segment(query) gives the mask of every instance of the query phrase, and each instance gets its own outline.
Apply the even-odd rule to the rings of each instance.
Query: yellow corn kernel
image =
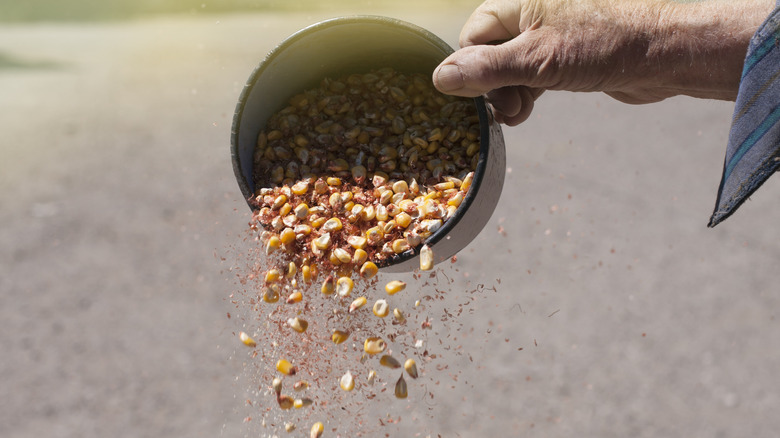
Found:
[[[354,254],[352,258],[352,263],[355,265],[363,265],[365,261],[366,262],[368,255],[366,251],[362,249],[356,249]]]
[[[367,170],[364,166],[360,165],[357,165],[351,168],[351,170],[352,176],[356,183],[360,184],[364,181],[367,175]]]
[[[398,323],[402,323],[405,322],[405,317],[403,313],[400,309],[396,308],[394,308],[393,313],[393,315],[395,319]]]
[[[295,217],[301,220],[304,219],[309,215],[310,211],[307,204],[303,203],[302,203],[295,207],[294,211]]]
[[[352,261],[352,257],[347,250],[346,250],[342,248],[335,248],[332,252],[333,256],[338,259],[341,264],[346,264],[351,262]]]
[[[376,207],[376,210],[375,219],[379,221],[385,221],[388,219],[389,215],[385,206],[381,204]]]
[[[305,390],[309,387],[309,383],[305,380],[302,380],[297,382],[293,385],[293,389],[296,391],[301,391]]]
[[[281,409],[286,410],[291,409],[294,405],[294,399],[286,395],[280,395],[278,396],[277,397],[277,401]]]
[[[369,244],[375,245],[381,242],[384,236],[383,230],[376,226],[368,229],[365,234],[367,240]]]
[[[341,389],[348,392],[353,390],[355,385],[354,378],[349,370],[340,378],[339,383]]]
[[[405,399],[408,395],[407,385],[402,373],[400,377],[396,383],[394,392],[396,397],[400,399]]]
[[[272,269],[268,271],[267,272],[265,276],[265,282],[268,283],[272,283],[277,281],[281,278],[281,274],[279,270],[277,269]]]
[[[380,365],[384,366],[389,368],[396,369],[401,367],[401,363],[390,355],[384,354],[380,359]]]
[[[378,354],[384,352],[386,348],[386,344],[381,338],[375,337],[370,337],[365,340],[364,345],[364,350],[367,354],[372,355]]]
[[[373,385],[374,382],[376,378],[377,374],[375,370],[370,370],[368,375],[367,382],[369,385]]]
[[[361,296],[353,301],[349,307],[349,311],[350,313],[364,306],[367,302],[367,300],[365,296]]]
[[[303,265],[301,269],[303,281],[307,283],[311,283],[313,278],[312,272],[310,266],[308,265]]]
[[[312,427],[310,433],[310,438],[319,438],[323,435],[324,431],[324,426],[322,422],[316,422]]]
[[[347,243],[355,249],[364,249],[366,246],[367,240],[365,237],[361,236],[349,236],[347,239]]]
[[[340,344],[344,342],[349,338],[350,334],[348,331],[334,330],[333,331],[331,337],[332,342],[335,344]]]
[[[288,304],[292,304],[296,303],[301,302],[303,297],[301,292],[299,291],[293,291],[286,300],[287,305]]]
[[[277,377],[275,377],[272,382],[272,387],[274,391],[277,395],[278,397],[281,393],[282,389],[282,379]]]
[[[380,299],[375,302],[372,309],[374,314],[379,317],[382,318],[389,314],[389,306],[386,300]]]
[[[328,256],[329,261],[330,261],[333,266],[338,266],[342,265],[342,263],[338,257],[336,255],[335,251],[331,251]]]
[[[418,378],[418,373],[416,365],[416,362],[411,358],[410,358],[406,360],[404,364],[404,368],[409,375],[411,377],[415,379]]]
[[[299,399],[295,399],[294,403],[294,407],[297,409],[303,408],[309,406],[313,404],[313,400],[312,400],[308,398],[301,398]]]
[[[309,182],[304,180],[295,183],[291,188],[292,193],[298,195],[302,195],[306,194],[309,188]]]
[[[327,177],[326,180],[327,185],[332,186],[340,186],[342,183],[341,179],[337,177]]]
[[[327,220],[322,226],[322,230],[328,233],[338,231],[342,229],[343,225],[340,219],[334,217]]]
[[[314,240],[313,243],[316,248],[320,250],[324,250],[330,247],[332,242],[330,233],[326,232],[319,237]]]
[[[270,254],[280,247],[281,243],[281,241],[279,237],[274,235],[269,238],[267,243],[266,246],[266,254]]]
[[[282,217],[286,216],[291,212],[292,208],[291,204],[289,203],[285,203],[279,210],[279,216]]]
[[[405,212],[400,212],[394,219],[396,223],[396,224],[402,228],[408,228],[411,223],[412,219],[410,215],[409,214]]]
[[[287,422],[286,424],[285,422],[285,431],[289,433],[293,432],[294,431],[296,427],[294,423]]]
[[[433,268],[434,261],[434,257],[433,250],[426,244],[420,249],[420,269],[423,271],[427,271]]]
[[[452,206],[459,207],[463,200],[463,192],[459,191],[447,201],[448,206]]]
[[[362,265],[360,269],[360,276],[368,279],[373,277],[377,274],[378,270],[378,266],[369,260]]]
[[[397,280],[393,280],[393,281],[388,282],[385,287],[385,289],[388,294],[389,295],[393,295],[405,289],[406,285],[406,283],[402,281]]]
[[[290,279],[294,278],[297,273],[297,267],[294,262],[290,261],[288,265],[287,273],[285,274],[288,279]]]
[[[333,294],[335,289],[335,280],[333,276],[329,275],[322,284],[321,289],[322,294],[329,295]]]
[[[359,217],[364,221],[368,222],[369,221],[373,221],[376,216],[376,208],[372,205],[367,205],[369,206],[365,206]]]
[[[409,249],[410,249],[410,247],[406,239],[397,239],[392,242],[392,249],[395,254],[399,254]]]
[[[292,243],[295,239],[296,237],[295,233],[292,228],[287,228],[283,229],[280,234],[280,240],[282,244],[288,244]]]
[[[271,206],[272,210],[276,210],[281,208],[283,205],[287,203],[288,199],[283,193],[275,198]]]
[[[304,320],[297,317],[291,318],[286,321],[290,327],[297,332],[301,333],[305,332],[308,326],[308,322]]]
[[[342,277],[337,280],[336,285],[336,292],[339,296],[344,297],[349,296],[354,286],[354,282],[348,277]]]
[[[280,297],[279,292],[277,287],[269,287],[264,290],[262,298],[264,302],[269,303],[274,303],[278,301]],[[276,284],[271,286],[277,286]]]
[[[239,333],[239,337],[242,342],[243,343],[247,346],[252,347],[256,347],[257,345],[255,340],[251,338],[248,334],[243,331]]]
[[[315,229],[319,228],[326,222],[327,218],[323,217],[319,217],[315,219],[312,219],[310,222],[311,227],[315,228]]]
[[[405,180],[400,180],[393,183],[392,188],[392,189],[395,194],[404,193],[408,192],[409,189],[408,184]]]
[[[465,193],[467,193],[472,183],[474,175],[474,172],[469,172],[464,178],[460,187],[460,190]]]
[[[280,373],[291,376],[296,374],[297,370],[290,362],[284,359],[279,359],[276,364],[276,368]]]

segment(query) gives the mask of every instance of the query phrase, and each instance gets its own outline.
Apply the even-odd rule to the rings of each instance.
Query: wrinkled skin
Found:
[[[441,92],[469,97],[485,94],[493,107],[498,121],[514,126],[527,119],[537,98],[546,90],[599,91],[623,102],[637,104],[656,102],[675,95],[734,100],[737,92],[742,64],[749,39],[774,6],[772,0],[712,0],[695,3],[681,3],[665,0],[488,0],[476,9],[463,27],[460,37],[460,49],[442,62],[433,75],[434,84]]]

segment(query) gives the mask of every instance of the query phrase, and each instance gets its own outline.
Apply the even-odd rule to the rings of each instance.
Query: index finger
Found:
[[[487,0],[475,10],[464,25],[460,34],[459,43],[461,47],[494,43],[500,41],[505,41],[513,38],[520,33],[519,25],[520,21],[519,12],[519,4],[512,9],[510,9],[505,1]]]

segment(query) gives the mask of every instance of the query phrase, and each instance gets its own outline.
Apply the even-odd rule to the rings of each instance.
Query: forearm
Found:
[[[657,61],[659,66],[658,86],[666,89],[672,94],[682,94],[697,97],[730,100],[735,100],[749,40],[774,7],[774,0],[707,0],[702,2],[682,3],[670,1],[661,9],[659,20],[659,35],[663,36],[649,58]]]

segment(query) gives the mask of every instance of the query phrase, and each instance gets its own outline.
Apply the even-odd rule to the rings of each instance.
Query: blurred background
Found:
[[[300,28],[339,15],[376,14],[401,18],[428,29],[455,47],[460,28],[479,2],[463,0],[328,1],[0,1],[0,352],[0,437],[207,437],[262,436],[267,431],[244,421],[257,407],[246,405],[248,355],[233,335],[243,327],[229,296],[240,288],[235,269],[245,263],[251,243],[244,241],[249,212],[233,177],[229,153],[231,117],[245,80],[269,50]],[[706,229],[721,173],[733,103],[676,98],[648,106],[626,106],[601,95],[549,92],[540,98],[528,123],[504,130],[508,152],[506,186],[490,224],[444,273],[453,279],[444,306],[461,306],[467,291],[484,284],[483,292],[468,294],[469,309],[436,334],[461,346],[448,370],[424,369],[427,378],[444,382],[433,400],[410,399],[404,409],[422,414],[381,431],[390,436],[518,436],[563,437],[777,436],[780,403],[777,263],[780,259],[778,181],[770,180],[737,214],[715,229]]]

